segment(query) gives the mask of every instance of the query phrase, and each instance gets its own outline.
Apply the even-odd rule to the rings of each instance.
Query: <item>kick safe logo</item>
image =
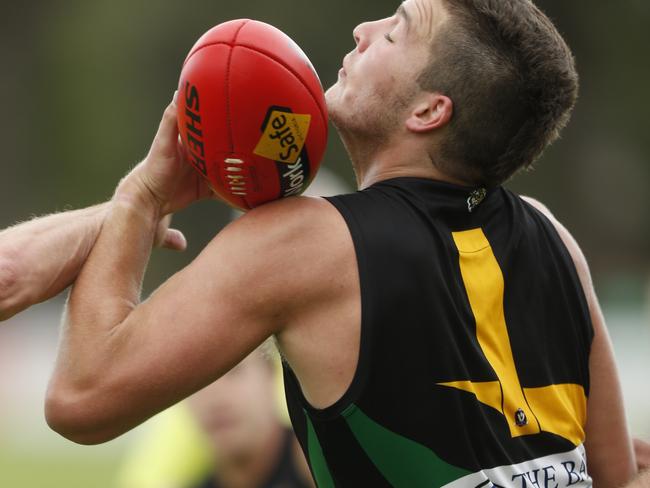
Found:
[[[262,136],[255,149],[253,154],[275,161],[280,181],[281,196],[286,197],[300,194],[305,185],[309,181],[310,169],[309,159],[305,145],[311,122],[311,115],[293,113],[291,109],[285,107],[271,106],[267,113],[262,128]]]
[[[279,162],[295,164],[299,158],[306,141],[311,121],[311,114],[293,114],[290,109],[279,107],[270,107],[263,125],[263,134],[255,149],[254,154]]]

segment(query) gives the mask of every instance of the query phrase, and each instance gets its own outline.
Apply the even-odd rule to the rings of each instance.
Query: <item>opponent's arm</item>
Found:
[[[44,301],[58,294],[75,279],[96,239],[109,205],[105,203],[88,208],[44,216],[12,227],[0,232],[0,321],[5,320],[34,304]],[[178,231],[168,231],[166,227],[160,229],[161,245],[176,249],[183,249],[185,240]]]
[[[43,301],[57,294],[71,283],[77,274],[94,243],[106,211],[106,204],[84,209],[46,216],[8,228],[0,233],[0,320],[5,320],[33,304]]]
[[[311,271],[318,268],[322,246],[341,246],[325,233],[313,236],[325,219],[319,218],[322,207],[334,209],[328,203],[315,199],[292,199],[268,204],[252,211],[223,230],[190,265],[165,282],[148,300],[139,303],[140,285],[147,261],[156,224],[161,215],[200,197],[195,190],[202,187],[197,173],[177,156],[175,107],[170,106],[166,112],[149,155],[119,186],[96,243],[71,292],[55,370],[49,386],[46,404],[46,417],[51,427],[66,437],[80,443],[98,443],[116,437],[158,412],[212,382],[234,366],[269,336],[287,327],[296,311],[296,304],[305,307],[326,299],[336,299],[309,283],[321,281]]]
[[[590,392],[587,410],[586,447],[589,470],[595,486],[607,488],[620,486],[631,479],[636,472],[635,458],[625,416],[622,393],[612,346],[601,309],[594,289],[588,265],[584,256],[576,241],[564,226],[558,222],[546,207],[534,199],[523,198],[546,215],[553,224],[572,257],[586,297],[594,330],[594,337],[589,358],[590,382]]]
[[[625,486],[625,488],[650,488],[650,469],[642,473],[632,482]]]

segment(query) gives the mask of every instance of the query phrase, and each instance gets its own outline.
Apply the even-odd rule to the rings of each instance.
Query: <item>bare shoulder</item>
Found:
[[[552,213],[546,205],[535,199],[527,196],[521,196],[522,199],[534,207],[547,217],[554,226],[571,256],[586,294],[589,294],[593,288],[589,267],[586,259],[579,245],[573,236],[567,229]]]
[[[260,206],[250,211],[232,223],[228,227],[239,233],[253,232],[258,235],[258,239],[297,239],[303,241],[310,241],[315,233],[325,235],[329,234],[342,223],[341,217],[334,207],[323,198],[313,197],[291,197]]]
[[[569,240],[575,242],[573,238],[566,228],[561,224],[546,205],[539,201],[531,197],[525,196],[521,196],[522,199],[529,204],[534,207],[547,217],[551,221],[558,231],[563,241],[569,238]]]
[[[260,310],[259,305],[272,306],[266,313],[286,319],[286,315],[299,303],[316,303],[328,299],[340,266],[354,257],[353,245],[346,224],[337,210],[323,198],[295,197],[270,203],[254,209],[227,226],[208,246],[198,261],[220,270],[220,281],[227,288],[240,291],[242,297],[248,297],[248,303]]]
[[[336,259],[349,238],[345,222],[337,210],[324,199],[312,197],[294,197],[264,205],[250,211],[224,229],[221,234],[221,238],[240,248],[249,251],[252,260],[273,258],[277,263],[291,264],[291,271],[295,272],[299,268],[323,266]]]

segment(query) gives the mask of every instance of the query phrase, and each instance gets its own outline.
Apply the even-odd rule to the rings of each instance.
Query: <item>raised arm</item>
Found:
[[[44,301],[58,294],[74,281],[94,244],[108,210],[109,202],[83,209],[44,216],[9,228],[0,232],[0,321],[5,320],[34,304]],[[157,243],[168,248],[182,250],[185,246],[184,237],[178,231],[167,229],[168,221],[161,223],[157,235]]]
[[[265,205],[252,211],[224,229],[191,264],[164,283],[151,297],[140,303],[140,285],[149,255],[154,230],[160,216],[201,197],[202,179],[178,156],[174,106],[167,108],[149,155],[119,186],[96,243],[71,291],[57,361],[46,398],[46,418],[53,429],[77,443],[96,443],[108,441],[222,376],[268,337],[286,328],[295,315],[326,300],[338,301],[346,290],[340,287],[323,294],[318,287],[331,287],[331,282],[324,279],[322,269],[334,269],[335,261],[324,262],[322,248],[335,249],[343,247],[333,234],[322,231],[330,219],[341,218],[331,205],[320,199],[294,198]],[[336,253],[327,253],[328,259],[336,259]]]
[[[584,256],[576,241],[564,226],[558,222],[546,207],[534,199],[524,198],[532,205],[545,214],[554,225],[573,259],[586,296],[594,329],[594,337],[589,360],[590,380],[590,391],[587,410],[586,440],[585,445],[589,470],[596,486],[601,488],[616,487],[620,486],[632,478],[636,472],[635,458],[625,416],[622,393],[612,346],[601,309],[593,286],[588,265]]]

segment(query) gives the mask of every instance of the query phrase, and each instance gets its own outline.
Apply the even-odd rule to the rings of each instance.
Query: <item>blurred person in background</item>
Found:
[[[577,96],[577,76],[570,51],[548,18],[527,1],[480,1],[406,0],[392,17],[362,24],[353,31],[357,47],[345,58],[338,82],[327,92],[328,110],[351,156],[361,192],[328,199],[292,198],[259,207],[223,230],[195,261],[167,281],[147,300],[140,302],[140,287],[159,218],[208,195],[204,186],[179,157],[175,104],[168,106],[148,156],[118,186],[109,215],[71,293],[57,361],[45,404],[50,427],[78,443],[91,444],[110,440],[218,379],[269,337],[274,335],[285,358],[285,383],[292,422],[319,486],[471,486],[523,484],[542,473],[567,485],[609,487],[627,483],[636,473],[611,346],[585,258],[568,231],[538,202],[516,196],[500,185],[516,172],[531,165],[565,125]]]
[[[258,349],[220,379],[190,397],[188,404],[204,433],[208,436],[213,448],[215,470],[191,488],[306,488],[314,486],[303,454],[292,430],[282,423],[277,411],[275,399],[277,392],[274,380],[274,366],[270,357]]]

